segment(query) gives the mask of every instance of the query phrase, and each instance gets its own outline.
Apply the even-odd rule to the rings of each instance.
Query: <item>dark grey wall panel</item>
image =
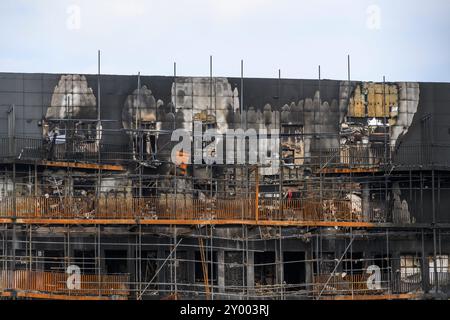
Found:
[[[23,81],[22,77],[19,75],[15,77],[1,77],[0,75],[0,87],[2,92],[14,92],[21,93],[23,90]]]
[[[0,73],[0,134],[6,133],[6,112],[11,104],[15,104],[17,108],[17,119],[24,123],[16,125],[19,133],[38,135],[42,129],[37,124],[45,115],[47,108],[50,104],[53,91],[62,75],[56,74],[38,74]],[[423,131],[421,127],[421,119],[428,114],[432,114],[433,139],[435,143],[450,144],[450,84],[444,83],[420,83],[420,97],[418,109],[408,130],[401,143],[402,147],[421,143],[423,138]],[[244,78],[243,110],[247,110],[251,106],[262,111],[267,102],[272,106],[272,110],[277,110],[286,104],[296,103],[307,98],[312,99],[319,88],[319,81],[315,79],[306,80],[286,79],[270,79]],[[137,76],[107,75],[101,75],[101,84],[102,118],[114,121],[103,124],[106,129],[122,129],[122,108],[127,97],[137,86]],[[173,77],[151,76],[141,76],[141,85],[146,85],[152,92],[156,100],[162,100],[166,109],[171,99],[171,90]],[[339,101],[339,91],[341,81],[331,80],[322,80],[320,84],[322,102],[326,101],[331,105],[333,100]],[[339,131],[339,113],[328,108],[320,110],[325,120],[319,127],[327,131]],[[116,137],[110,134],[104,134],[106,142],[127,144],[129,139],[123,134],[118,132]],[[97,75],[86,75],[88,85],[92,90],[97,97]],[[240,78],[228,78],[228,82],[241,93]],[[440,157],[447,157],[441,153]]]

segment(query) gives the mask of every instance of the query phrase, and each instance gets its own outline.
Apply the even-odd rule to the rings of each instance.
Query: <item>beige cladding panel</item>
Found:
[[[389,87],[389,107],[398,106],[398,91],[397,86],[393,85],[392,85],[390,86]]]
[[[379,92],[376,92],[375,96],[375,100],[374,104],[375,108],[374,112],[372,109],[373,114],[370,113],[371,109],[369,109],[369,116],[372,117],[382,117],[386,115],[383,112],[383,94]]]
[[[352,117],[389,117],[390,109],[398,105],[398,91],[395,85],[386,85],[383,91],[383,84],[365,83],[362,89],[358,84],[353,95],[350,100],[348,115]],[[366,96],[367,94],[367,102],[366,100]],[[367,104],[367,110],[365,109]]]
[[[368,93],[367,98],[367,112],[369,117],[376,117],[377,115],[377,105],[376,107],[377,99],[376,88],[372,85],[374,84],[369,84],[367,89]]]
[[[365,115],[364,96],[362,95],[360,86],[358,85],[355,90],[353,97],[350,100],[349,112],[349,116],[354,117],[364,117]]]

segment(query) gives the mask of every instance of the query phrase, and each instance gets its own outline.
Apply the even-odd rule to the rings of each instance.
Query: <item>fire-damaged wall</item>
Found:
[[[435,115],[446,115],[445,103],[449,98],[449,84],[388,83],[383,91],[382,83],[353,82],[349,83],[322,79],[320,86],[317,80],[244,79],[245,96],[241,97],[240,78],[202,78],[180,77],[175,81],[173,77],[140,77],[141,88],[139,90],[137,76],[112,76],[106,75],[101,77],[101,117],[104,129],[133,129],[137,114],[132,110],[139,109],[139,120],[146,123],[164,122],[167,114],[180,112],[178,127],[190,128],[193,120],[214,122],[220,131],[233,126],[241,116],[238,111],[244,110],[249,118],[264,119],[265,123],[279,124],[280,115],[271,115],[267,112],[284,112],[283,122],[297,123],[305,134],[318,133],[335,133],[335,138],[314,139],[305,143],[305,154],[316,148],[333,148],[341,144],[337,137],[344,127],[363,118],[368,120],[363,124],[369,127],[379,125],[385,116],[389,127],[390,143],[395,146],[399,137],[407,134],[417,111],[424,115],[428,113]],[[1,134],[7,134],[6,112],[11,105],[15,105],[17,109],[17,134],[38,136],[42,134],[41,120],[72,119],[97,120],[97,75],[4,74],[0,76]],[[127,145],[128,141],[126,131],[104,136],[104,142]],[[410,143],[421,143],[420,135],[411,135]],[[422,85],[427,89],[422,97]],[[290,112],[298,113],[290,116]]]
[[[7,110],[14,104],[16,109],[16,135],[39,137],[51,134],[56,127],[62,137],[64,127],[71,126],[83,137],[88,137],[94,140],[100,138],[102,143],[126,148],[131,146],[130,137],[138,119],[140,125],[150,130],[155,129],[192,128],[192,120],[208,122],[220,131],[243,126],[277,128],[286,133],[300,132],[302,139],[296,142],[296,148],[285,146],[296,153],[295,158],[310,157],[316,151],[347,145],[384,142],[385,132],[391,147],[436,142],[443,144],[448,141],[448,128],[445,123],[449,116],[445,107],[449,100],[449,84],[413,83],[387,83],[384,89],[382,83],[353,82],[322,80],[320,86],[317,80],[244,79],[244,91],[240,87],[240,78],[202,78],[180,77],[158,77],[140,76],[141,89],[138,89],[138,76],[114,76],[106,75],[101,77],[101,113],[103,136],[96,136],[97,102],[97,75],[9,74],[0,74],[0,134],[8,134]],[[147,154],[153,152],[150,137],[144,145]],[[72,124],[68,119],[84,120]],[[315,133],[321,133],[320,138],[313,138]],[[159,137],[164,144],[167,137]],[[439,154],[440,159],[444,159],[446,155]],[[139,108],[139,114],[134,111]]]
[[[391,82],[387,83],[323,80],[267,79],[243,79],[243,89],[239,78],[127,76],[105,75],[100,77],[101,97],[99,104],[97,88],[98,77],[93,75],[15,74],[1,73],[0,78],[0,135],[6,137],[11,134],[9,118],[11,106],[15,108],[15,136],[43,139],[46,153],[39,156],[51,160],[56,153],[74,161],[97,160],[97,153],[100,149],[100,159],[114,163],[125,163],[131,173],[137,166],[146,167],[147,173],[174,174],[174,166],[170,161],[171,151],[176,142],[170,141],[172,131],[179,128],[194,131],[193,121],[201,122],[203,131],[216,128],[218,133],[224,133],[229,129],[278,129],[282,135],[274,149],[272,161],[279,161],[275,154],[281,151],[284,166],[283,176],[293,180],[303,177],[303,172],[293,171],[297,166],[308,171],[319,158],[320,166],[330,163],[363,168],[386,164],[387,158],[392,158],[394,167],[400,164],[448,165],[449,124],[450,84],[435,83]],[[389,185],[391,191],[387,196],[373,192],[377,187],[362,183],[352,186],[353,192],[338,194],[324,190],[322,207],[333,208],[335,198],[350,200],[355,217],[368,211],[375,212],[382,211],[383,202],[389,202],[398,222],[413,222],[422,219],[413,208],[414,197],[400,182]],[[224,190],[230,195],[242,193],[246,178],[242,168],[197,166],[194,171],[188,168],[176,174],[196,177],[195,182],[179,179],[176,188],[181,194],[193,189],[206,192],[197,196],[217,195],[215,190]],[[125,197],[131,196],[136,188],[135,181],[113,177],[100,181],[99,190]],[[50,181],[54,186],[72,194],[88,194],[93,191],[84,185],[97,185],[96,179],[86,178],[75,181]],[[259,170],[263,178],[280,176],[281,169],[268,167]],[[217,140],[204,140],[208,154],[216,154]],[[174,186],[163,181],[158,187],[164,192],[171,193]],[[1,184],[4,195],[10,188],[9,177],[4,177]],[[280,192],[300,193],[301,187],[285,188]],[[212,191],[210,177],[222,178]],[[55,190],[39,190],[40,195],[54,194]],[[48,173],[48,179],[58,180],[58,174]],[[239,181],[232,185],[223,181]],[[308,191],[308,197],[318,196]]]

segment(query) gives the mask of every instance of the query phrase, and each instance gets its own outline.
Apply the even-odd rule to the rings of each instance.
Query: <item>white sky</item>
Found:
[[[100,0],[28,0],[0,0],[0,71],[63,73],[96,73],[97,49],[102,50],[102,73],[125,74],[172,75],[173,61],[177,62],[178,75],[194,76],[209,75],[209,54],[214,56],[214,76],[240,76],[240,60],[244,59],[246,77],[277,77],[279,67],[283,78],[316,78],[319,63],[322,70],[322,78],[343,79],[347,77],[347,53],[352,57],[352,79],[380,81],[385,74],[388,81],[450,81],[450,0],[398,0],[394,1],[380,0],[367,1],[331,0],[300,1],[290,0]]]

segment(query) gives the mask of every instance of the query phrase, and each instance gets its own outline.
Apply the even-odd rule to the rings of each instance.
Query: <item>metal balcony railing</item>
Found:
[[[372,206],[371,213],[365,214],[356,210],[352,204],[351,200],[340,200],[332,199],[324,200],[308,198],[304,199],[274,199],[260,198],[257,202],[255,198],[223,199],[195,199],[187,197],[175,197],[167,195],[158,197],[116,197],[112,196],[88,197],[74,197],[64,196],[60,197],[30,196],[4,197],[0,199],[0,217],[7,218],[62,219],[122,219],[189,220],[237,220],[280,221],[322,221],[345,222],[386,222],[386,216],[383,211]]]
[[[98,143],[94,140],[88,141],[81,141],[73,140],[68,142],[53,144],[41,138],[23,137],[0,137],[0,159],[37,161],[38,160],[64,161],[87,162],[93,162],[110,163],[125,162],[132,159],[132,153],[127,145],[119,145],[103,143],[103,142]]]
[[[129,275],[107,275],[81,274],[79,283],[80,287],[77,289],[70,289],[67,282],[69,276],[67,273],[59,272],[29,271],[31,270],[2,270],[0,273],[0,290],[14,290],[21,291],[74,296],[123,296],[125,297],[129,295],[129,290],[128,286],[129,280]]]
[[[450,166],[450,145],[432,144],[413,144],[394,147],[381,144],[355,145],[345,145],[338,148],[333,148],[312,150],[308,156],[301,159],[300,163],[305,166],[316,167],[321,169],[338,167],[355,168],[378,168],[388,166],[415,166],[419,167],[435,165],[440,166]],[[91,162],[112,163],[124,163],[133,159],[133,151],[130,145],[122,144],[109,144],[102,141],[88,140],[78,140],[74,139],[54,144],[41,138],[17,136],[13,137],[0,137],[0,159],[41,160]],[[285,158],[285,168],[291,168],[292,164],[287,163]],[[165,153],[162,157],[170,157],[170,151]]]

